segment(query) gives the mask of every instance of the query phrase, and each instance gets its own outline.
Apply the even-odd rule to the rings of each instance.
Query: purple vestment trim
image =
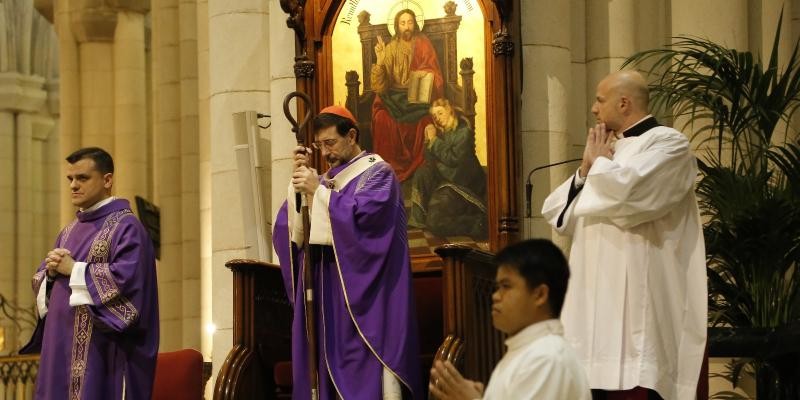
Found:
[[[69,391],[70,399],[80,400],[86,369],[90,342],[92,333],[92,324],[87,305],[76,307],[74,330],[74,338],[72,350],[72,367]],[[125,209],[109,214],[106,218],[102,227],[92,243],[86,262],[90,264],[98,263],[105,264],[108,259],[112,236],[122,218],[127,215],[133,215],[130,210]],[[66,239],[62,237],[62,244]],[[112,307],[112,311],[119,317]]]
[[[129,326],[138,318],[139,312],[131,302],[121,294],[114,281],[108,263],[90,264],[89,268],[90,274],[101,299],[101,303],[122,322],[123,326]]]
[[[70,372],[70,376],[69,395],[71,400],[80,400],[86,370],[89,347],[89,343],[92,335],[92,324],[87,305],[76,306],[75,315],[75,321],[73,335],[74,339],[72,349],[72,368]]]

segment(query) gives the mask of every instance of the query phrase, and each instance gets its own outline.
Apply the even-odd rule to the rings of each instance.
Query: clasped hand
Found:
[[[581,177],[586,177],[591,167],[597,158],[602,156],[611,159],[614,153],[614,146],[616,141],[616,137],[613,131],[607,131],[605,123],[600,123],[589,129],[587,140],[580,169],[580,173]]]
[[[458,371],[449,361],[444,362],[436,360],[430,372],[429,391],[441,400],[469,400],[480,399],[483,395],[484,387],[482,383],[466,379]]]
[[[315,169],[307,167],[309,157],[312,153],[312,149],[301,146],[297,146],[294,150],[294,171],[292,175],[292,184],[296,192],[307,194],[314,194],[319,185],[319,177]]]
[[[67,276],[71,275],[74,264],[74,260],[71,256],[71,252],[69,250],[62,248],[57,248],[48,252],[45,260],[48,276],[55,277],[58,273]]]

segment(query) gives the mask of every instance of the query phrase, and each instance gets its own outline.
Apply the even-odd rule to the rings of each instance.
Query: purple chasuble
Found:
[[[320,399],[377,399],[382,398],[382,381],[384,367],[391,371],[405,392],[413,398],[423,398],[419,356],[418,338],[407,235],[406,217],[400,185],[390,165],[366,152],[347,164],[331,169],[321,183],[327,187],[335,186],[328,179],[335,181],[337,174],[362,157],[369,157],[369,167],[342,187],[330,190],[329,211],[333,246],[311,245],[314,256],[314,281],[319,361]],[[293,372],[293,399],[298,400],[310,399],[304,312],[303,248],[290,240],[289,211],[285,202],[276,219],[273,238],[274,247],[279,259],[288,296],[294,306],[292,358]]]
[[[93,305],[69,306],[71,292],[68,276],[58,275],[51,289],[46,317],[39,320],[38,333],[27,347],[34,349],[41,344],[41,355],[36,388],[36,399],[68,399],[73,400],[122,399],[131,400],[147,400],[151,397],[159,340],[159,314],[154,251],[150,239],[143,226],[133,214],[127,200],[117,199],[96,210],[77,213],[77,219],[64,228],[58,237],[55,246],[68,249],[76,261],[87,262],[85,280]],[[45,283],[46,272],[44,262],[32,279],[34,294]]]

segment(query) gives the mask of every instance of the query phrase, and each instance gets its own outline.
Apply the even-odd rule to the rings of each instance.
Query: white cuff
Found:
[[[69,301],[69,305],[73,307],[81,305],[94,305],[90,294],[87,289],[85,276],[87,263],[83,262],[75,262],[71,272],[69,285],[72,292]]]
[[[45,277],[42,282],[39,288],[36,299],[37,310],[38,310],[40,319],[45,317],[48,311],[47,305],[46,292],[47,283],[48,278],[47,276],[47,272],[45,272]]]
[[[384,367],[382,379],[383,395],[382,400],[402,400],[402,391],[398,379],[393,375],[391,371]]]
[[[331,192],[332,190],[320,185],[315,192],[312,202],[310,221],[312,221],[309,237],[309,244],[329,245],[333,244],[329,207]]]
[[[575,172],[574,188],[578,189],[582,187],[585,183],[586,179],[586,177],[581,177],[580,174],[580,168]]]

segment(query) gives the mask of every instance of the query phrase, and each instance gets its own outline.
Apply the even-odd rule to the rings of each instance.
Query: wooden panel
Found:
[[[214,391],[214,399],[223,400],[258,398],[274,398],[275,388],[273,377],[273,367],[278,361],[290,361],[292,308],[286,297],[279,266],[252,260],[232,260],[225,265],[233,272],[234,288],[234,311],[233,347],[223,363],[217,378]]]
[[[445,264],[442,275],[444,288],[443,297],[445,334],[453,334],[462,339],[464,350],[462,373],[467,377],[484,383],[488,382],[491,372],[504,353],[504,335],[493,327],[491,315],[491,298],[494,288],[496,268],[492,261],[493,254],[456,244],[438,247],[436,251],[443,259]]]
[[[233,347],[223,363],[216,381],[214,392],[214,400],[252,399],[277,399],[281,393],[275,385],[274,368],[276,364],[291,361],[291,341],[292,307],[287,298],[279,266],[252,260],[232,260],[225,265],[233,272],[234,286],[234,318]],[[441,269],[429,268],[413,272],[419,327],[422,331],[420,341],[421,348],[420,361],[422,374],[427,377],[436,348],[443,339],[441,291]]]

